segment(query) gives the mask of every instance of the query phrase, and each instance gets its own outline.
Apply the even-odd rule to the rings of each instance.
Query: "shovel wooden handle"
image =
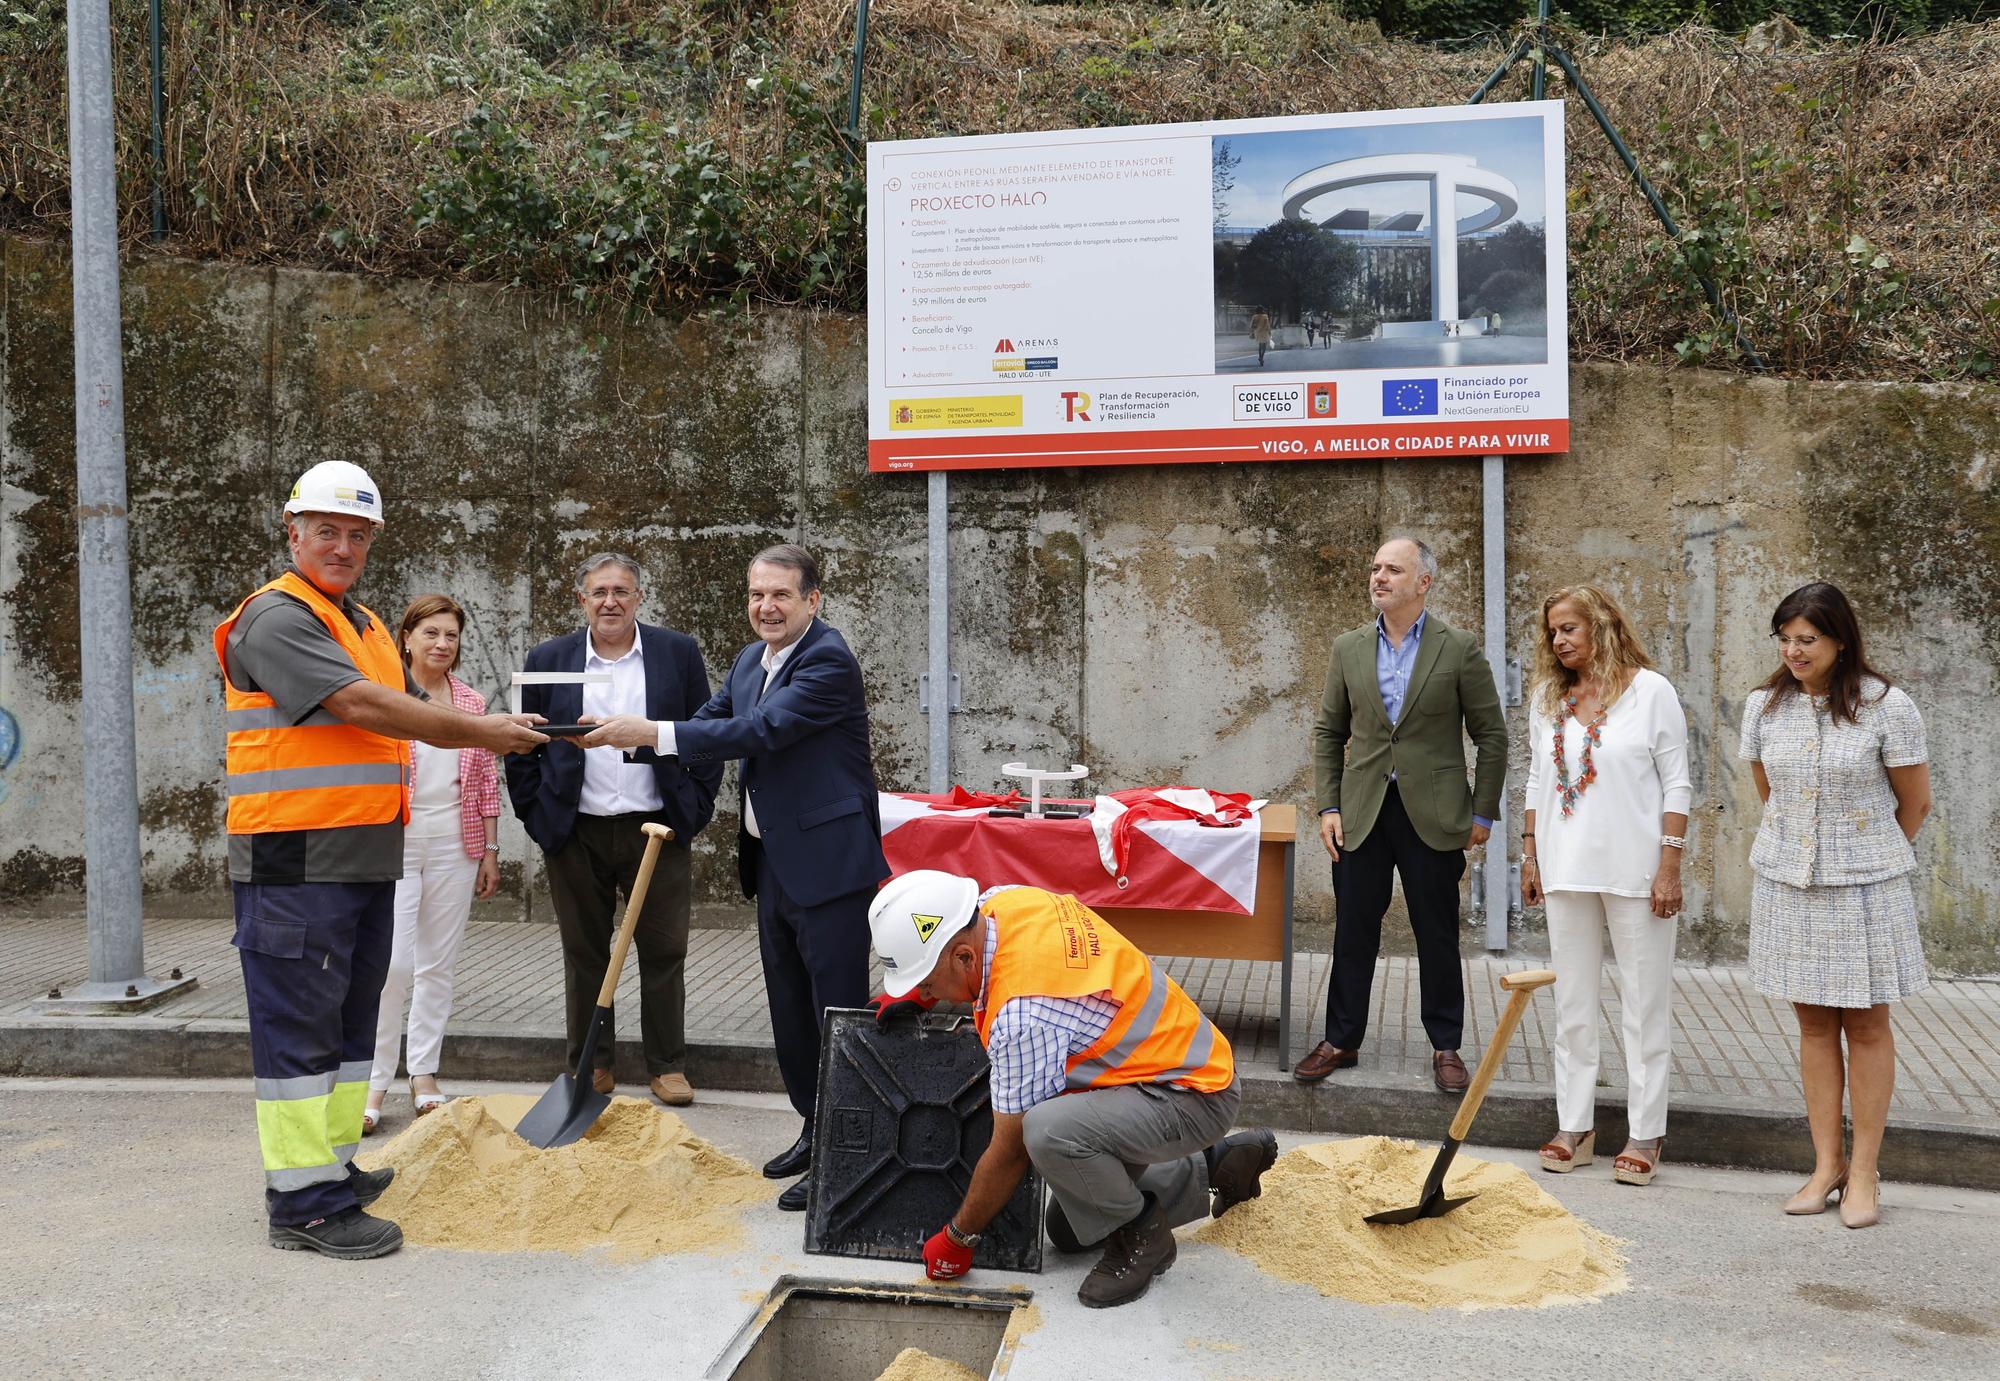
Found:
[[[1511,996],[1490,1039],[1449,1129],[1449,1135],[1453,1142],[1462,1142],[1469,1131],[1478,1109],[1504,1058],[1505,1052],[1536,988],[1552,984],[1557,977],[1552,971],[1539,970],[1503,975],[1499,981],[1500,987],[1510,992]]]
[[[616,936],[607,971],[597,999],[597,1006],[601,1008],[611,1007],[625,959],[657,860],[663,844],[675,837],[671,828],[654,822],[644,822],[641,827],[647,838],[644,854],[629,895],[624,917]]]

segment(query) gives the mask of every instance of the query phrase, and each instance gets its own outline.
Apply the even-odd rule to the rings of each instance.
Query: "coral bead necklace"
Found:
[[[1566,818],[1572,815],[1575,802],[1596,778],[1592,749],[1601,741],[1603,725],[1607,714],[1607,707],[1600,703],[1594,717],[1585,725],[1577,715],[1578,697],[1573,690],[1564,700],[1565,719],[1576,717],[1583,728],[1583,743],[1580,759],[1580,774],[1573,784],[1570,778],[1565,751],[1565,723],[1559,721],[1553,739],[1553,760],[1562,815]]]

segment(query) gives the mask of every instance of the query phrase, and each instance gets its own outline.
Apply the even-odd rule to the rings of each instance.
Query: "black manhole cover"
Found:
[[[806,1252],[920,1263],[923,1244],[960,1205],[969,1186],[973,1167],[990,1139],[992,1124],[986,1055],[969,1018],[932,1016],[880,1030],[868,1010],[830,1009],[818,1091],[818,1127],[811,1169],[804,1245]],[[1032,1169],[998,1217],[988,1226],[974,1255],[975,1269],[1041,1270],[1043,1179]]]

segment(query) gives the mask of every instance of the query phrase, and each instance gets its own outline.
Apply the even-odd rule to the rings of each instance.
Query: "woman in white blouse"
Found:
[[[404,849],[404,875],[396,886],[393,948],[378,1007],[377,1040],[362,1127],[365,1136],[379,1128],[385,1098],[402,1054],[407,999],[407,1064],[413,1112],[420,1117],[446,1103],[437,1081],[442,1040],[453,1001],[455,963],[474,897],[484,900],[494,895],[499,881],[497,829],[500,806],[494,757],[484,749],[439,749],[416,741]],[[396,638],[414,683],[432,700],[471,714],[485,714],[485,698],[453,674],[459,663],[465,614],[447,594],[423,594],[409,603]]]
[[[1628,1141],[1614,1162],[1614,1177],[1625,1184],[1648,1185],[1660,1163],[1665,1133],[1672,1030],[1673,961],[1681,896],[1680,867],[1691,797],[1686,722],[1676,691],[1652,666],[1615,602],[1595,586],[1560,589],[1544,601],[1537,647],[1522,863],[1524,902],[1546,902],[1558,1022],[1552,1047],[1559,1131],[1539,1152],[1544,1169],[1563,1174],[1594,1162],[1595,1094],[1599,1065],[1598,1012],[1604,941],[1608,932],[1620,973],[1623,1032],[1628,1074]]]

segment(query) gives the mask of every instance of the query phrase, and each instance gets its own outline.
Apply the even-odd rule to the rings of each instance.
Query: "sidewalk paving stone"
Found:
[[[1801,1107],[1790,1013],[1755,991],[1742,968],[1677,965],[1675,1104],[1723,1098],[1790,1112]],[[2000,1085],[1986,1076],[2000,1065],[2000,985],[1945,980],[1894,1008],[1900,1060],[1892,1117],[1918,1121],[1968,1119],[2000,1131]],[[469,923],[458,966],[452,1029],[560,1036],[562,1020],[560,949],[554,927],[515,921]],[[771,1039],[754,929],[699,929],[691,933],[687,971],[689,1040],[769,1044]],[[1280,970],[1272,963],[1169,957],[1165,966],[1229,1037],[1247,1071],[1276,1074]],[[200,979],[197,989],[146,1013],[158,1022],[246,1021],[242,982],[226,919],[179,918],[148,921],[146,940],[149,969],[177,968]],[[0,1022],[28,1020],[49,986],[78,984],[88,975],[84,919],[0,916]],[[1421,1029],[1416,964],[1410,957],[1380,959],[1364,1063],[1383,1074],[1421,1080],[1428,1075],[1428,1043]],[[1466,1056],[1474,1060],[1501,1009],[1500,973],[1541,966],[1540,960],[1472,955],[1463,960],[1467,991]],[[1553,1005],[1533,1002],[1498,1074],[1503,1085],[1547,1085]],[[1330,960],[1323,952],[1297,955],[1292,1060],[1303,1054],[1321,1028]],[[1625,1085],[1617,976],[1607,967],[1602,1004],[1602,1088],[1619,1097]],[[637,964],[629,961],[618,991],[626,1032],[636,1032]]]

